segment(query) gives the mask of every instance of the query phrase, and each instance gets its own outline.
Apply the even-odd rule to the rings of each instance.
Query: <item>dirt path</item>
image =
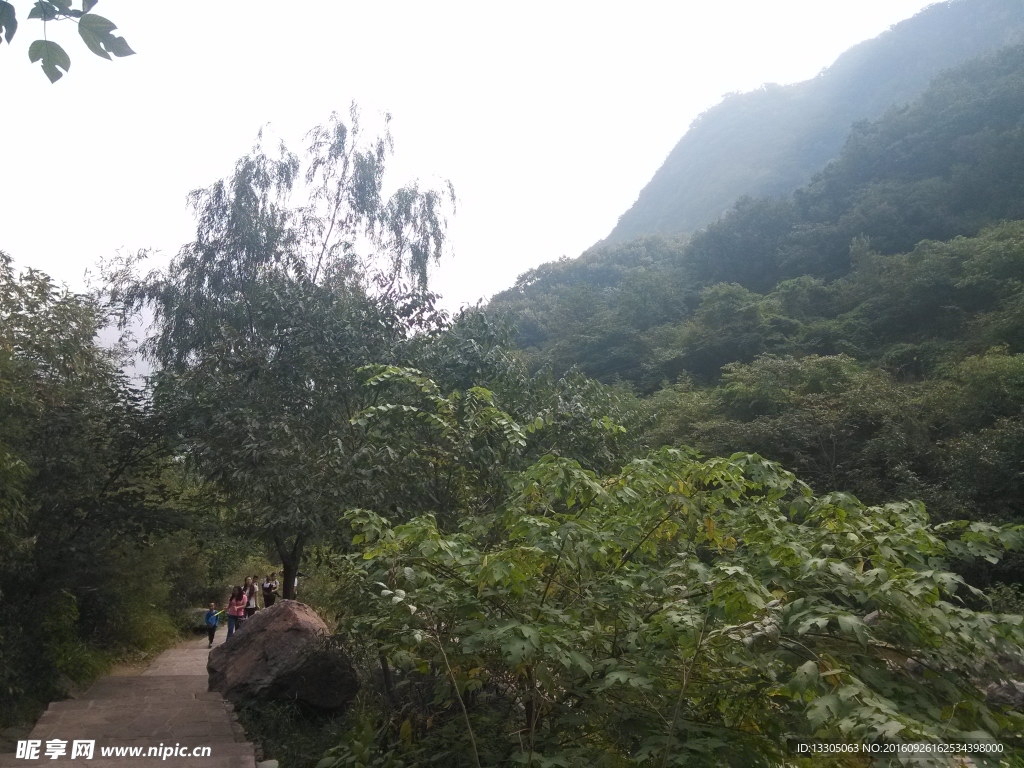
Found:
[[[13,755],[0,755],[0,768],[20,766],[67,766],[101,768],[160,765],[166,768],[255,768],[254,751],[232,715],[231,707],[220,694],[207,691],[206,661],[209,652],[207,640],[205,636],[186,642],[159,655],[145,671],[137,675],[108,675],[97,680],[80,699],[51,703],[27,739],[40,741],[38,759],[19,759]],[[96,741],[92,759],[71,758],[74,740]],[[50,740],[65,742],[65,753],[53,759],[47,756],[46,749]],[[141,756],[102,754],[105,747],[138,748]],[[208,755],[180,756],[182,749],[209,748]],[[224,641],[226,633],[223,627],[217,632],[216,645]],[[160,750],[159,756],[145,757],[151,747]]]

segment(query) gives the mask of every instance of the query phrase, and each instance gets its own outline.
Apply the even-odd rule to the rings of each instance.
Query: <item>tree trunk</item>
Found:
[[[281,558],[283,570],[283,598],[295,600],[296,596],[295,584],[299,569],[304,543],[304,536],[298,535],[292,546],[288,548],[284,537],[275,536],[275,542],[279,557]]]
[[[388,660],[382,650],[379,654],[379,660],[382,672],[383,681],[387,697],[390,703],[393,707],[397,707],[397,699],[395,692],[393,680]]]

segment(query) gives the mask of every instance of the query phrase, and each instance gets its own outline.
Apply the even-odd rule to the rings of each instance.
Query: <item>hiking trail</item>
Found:
[[[139,675],[101,677],[79,698],[51,703],[26,739],[41,741],[38,759],[19,759],[13,754],[0,754],[0,768],[39,766],[86,768],[129,768],[161,765],[167,768],[256,768],[254,749],[233,716],[231,705],[218,692],[207,692],[208,639],[204,636],[183,643],[162,653]],[[71,758],[74,740],[96,740],[92,759]],[[47,740],[67,741],[65,753],[55,758],[47,757]],[[163,755],[164,748],[189,748],[188,756]],[[104,754],[104,748],[138,749],[136,756],[124,751]],[[209,747],[209,756],[192,756],[191,749]],[[223,643],[226,632],[219,631],[214,645]],[[150,747],[161,750],[158,757],[147,756]]]

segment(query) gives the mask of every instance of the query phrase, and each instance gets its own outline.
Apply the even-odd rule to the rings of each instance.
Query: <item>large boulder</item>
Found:
[[[340,710],[353,699],[358,689],[357,675],[350,662],[339,652],[325,647],[321,639],[329,633],[326,625],[310,607],[292,600],[281,600],[271,607],[258,612],[247,620],[231,639],[213,650],[208,659],[209,690],[218,691],[236,705],[271,699],[297,700],[319,709]]]

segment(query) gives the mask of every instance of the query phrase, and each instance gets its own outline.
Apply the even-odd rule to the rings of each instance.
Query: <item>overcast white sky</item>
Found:
[[[27,59],[27,46],[42,30],[26,18],[30,0],[12,0],[23,22],[12,45],[0,44],[0,250],[79,289],[86,268],[121,249],[153,248],[169,258],[194,231],[184,195],[227,174],[266,122],[297,151],[307,130],[356,99],[366,116],[389,110],[396,143],[392,180],[451,178],[460,202],[450,230],[453,253],[437,271],[434,285],[450,308],[491,296],[532,266],[567,255],[575,256],[606,235],[666,157],[693,118],[730,92],[750,90],[766,82],[790,83],[812,77],[850,46],[929,6],[928,0],[680,0],[672,2],[394,2],[178,0],[174,3],[104,0],[93,11],[112,19],[138,55],[108,63],[87,51],[71,25],[49,25],[49,32],[72,56],[71,72],[54,86]]]

